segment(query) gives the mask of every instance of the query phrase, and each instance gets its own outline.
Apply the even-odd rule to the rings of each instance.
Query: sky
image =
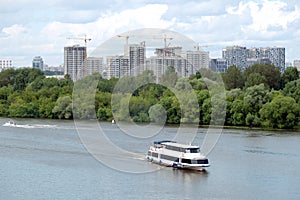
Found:
[[[63,50],[64,46],[76,43],[84,45],[83,40],[74,40],[66,39],[77,37],[81,38],[85,36],[92,39],[88,44],[88,54],[105,42],[115,36],[131,30],[146,28],[155,28],[171,30],[179,33],[202,45],[202,49],[210,52],[210,58],[216,58],[221,57],[222,49],[227,46],[238,45],[248,47],[286,47],[286,62],[293,62],[293,60],[300,60],[300,0],[294,0],[215,0],[107,0],[74,0],[70,1],[60,0],[43,1],[39,0],[0,0],[0,59],[11,59],[15,67],[24,66],[31,66],[33,56],[42,56],[44,63],[50,66],[58,66],[63,64]]]

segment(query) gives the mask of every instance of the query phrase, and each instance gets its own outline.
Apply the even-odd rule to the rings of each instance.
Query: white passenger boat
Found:
[[[172,167],[185,169],[202,170],[205,168],[210,166],[208,159],[200,153],[200,148],[199,146],[180,144],[173,141],[157,141],[152,145],[148,151],[146,158],[150,161],[158,164]]]

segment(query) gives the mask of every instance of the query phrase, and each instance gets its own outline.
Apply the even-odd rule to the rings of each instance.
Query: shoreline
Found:
[[[294,129],[285,129],[271,128],[257,127],[237,126],[230,126],[226,125],[222,126],[206,125],[198,125],[191,123],[173,124],[165,123],[164,126],[170,126],[179,127],[180,125],[187,126],[198,126],[198,128],[221,128],[226,130],[227,129],[241,130],[258,131],[276,131],[281,132],[285,131],[289,133],[290,132],[299,132],[300,134],[300,127],[298,127]],[[69,121],[74,121],[74,119],[58,119],[38,118],[23,118],[9,117],[5,117],[1,116],[0,119],[15,120],[26,120],[24,119],[33,120],[50,120]],[[143,122],[135,122],[135,124],[142,125],[147,125],[151,123]],[[99,123],[103,122],[107,123],[111,123],[111,121],[107,120],[108,121],[102,120],[98,120]],[[79,120],[85,121],[85,119],[76,119]],[[156,123],[159,125],[162,125],[158,123]],[[125,123],[127,122],[123,122],[121,123]]]

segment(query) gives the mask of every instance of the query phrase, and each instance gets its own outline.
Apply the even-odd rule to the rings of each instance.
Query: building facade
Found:
[[[129,59],[127,56],[109,56],[106,58],[107,68],[105,71],[107,78],[110,79],[114,77],[116,78],[120,78],[126,76],[130,76]]]
[[[139,44],[130,44],[128,48],[129,50],[129,76],[136,76],[140,74],[145,70],[145,66],[146,54],[145,42],[143,42]]]
[[[227,70],[228,65],[226,59],[218,58],[214,58],[216,59],[211,59],[210,62],[210,67],[209,67],[212,71],[216,72],[225,73]]]
[[[253,48],[247,49],[247,59],[257,59],[258,62],[254,64],[256,64],[269,63],[274,65],[275,67],[279,67],[282,73],[285,69],[285,48],[281,47],[261,47],[259,48]]]
[[[0,58],[0,72],[3,70],[5,70],[9,68],[12,68],[13,67],[12,62],[12,60],[1,60]]]
[[[187,64],[187,60],[182,56],[182,47],[168,47],[166,48],[156,48],[155,53],[156,55],[149,58],[147,60],[146,68],[153,71],[155,76],[156,76],[156,82],[159,82],[161,78],[165,73],[168,67],[173,66],[178,76],[187,77],[189,77],[193,72],[193,66]]]
[[[82,78],[87,74],[86,59],[87,56],[86,47],[81,46],[77,45],[72,46],[64,47],[64,60],[65,76],[66,74],[70,75],[71,79],[74,81],[76,81]]]
[[[44,68],[44,63],[42,57],[40,56],[35,56],[33,59],[32,64],[32,68],[36,68],[41,70],[42,72]]]
[[[246,63],[247,55],[247,51],[246,47],[236,46],[229,46],[222,50],[222,58],[226,60],[227,62],[228,67],[234,65],[238,67],[243,71],[247,66],[247,61]]]
[[[251,66],[254,64],[262,64],[267,63],[272,64],[276,67],[279,67],[282,73],[285,69],[285,48],[281,47],[269,47],[251,48],[247,49],[246,47],[234,46],[230,46],[225,49],[223,49],[222,54],[222,58],[227,60],[228,67],[234,65],[238,67],[243,71],[247,67]]]
[[[294,68],[295,66],[300,73],[300,60],[294,60],[293,64]]]
[[[104,69],[104,67],[103,58],[101,57],[88,57],[87,60],[87,64],[86,62],[87,67],[86,72],[87,75],[90,75],[94,73],[98,73],[102,74]]]
[[[202,51],[198,50],[196,51],[187,51],[183,52],[183,56],[186,60],[187,62],[188,68],[192,70],[191,73],[191,74],[195,74],[199,69],[204,68],[208,69],[209,67],[210,62],[209,53],[208,51]]]

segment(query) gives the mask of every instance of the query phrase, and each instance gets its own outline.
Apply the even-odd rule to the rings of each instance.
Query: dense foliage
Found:
[[[174,69],[170,66],[165,75],[160,79],[161,83],[157,84],[152,71],[146,71],[137,77],[128,77],[121,79],[103,79],[100,74],[94,74],[74,83],[68,76],[60,80],[53,78],[46,78],[42,72],[37,69],[10,69],[0,72],[0,116],[10,117],[47,118],[57,119],[88,118],[97,118],[101,120],[132,120],[138,122],[166,122],[171,124],[186,123],[198,123],[202,125],[210,125],[214,119],[214,113],[221,112],[226,112],[225,125],[292,129],[300,127],[300,85],[299,72],[294,68],[287,68],[284,73],[280,73],[279,69],[270,64],[260,64],[247,68],[243,73],[237,66],[231,66],[222,76],[226,90],[226,106],[222,105],[218,96],[212,96],[212,86],[217,80],[219,76],[208,70],[202,70],[188,79],[177,77]],[[198,110],[195,110],[192,102],[193,96],[187,89],[189,85],[196,96]],[[198,119],[193,119],[194,113],[199,113]],[[119,85],[123,88],[115,87]],[[177,95],[175,91],[180,91]]]

